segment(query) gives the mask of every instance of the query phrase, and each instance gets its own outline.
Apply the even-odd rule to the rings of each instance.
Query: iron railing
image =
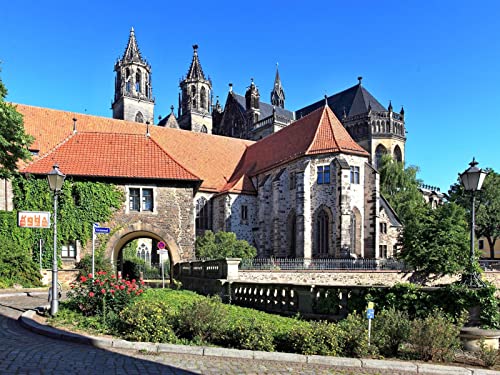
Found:
[[[252,259],[243,259],[239,266],[239,270],[347,270],[399,270],[403,271],[408,270],[404,262],[394,259],[349,259],[333,258],[315,259],[293,258],[256,258]]]

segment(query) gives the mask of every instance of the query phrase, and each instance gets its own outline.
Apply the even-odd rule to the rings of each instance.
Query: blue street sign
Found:
[[[106,227],[94,227],[95,234],[96,233],[106,234],[110,233],[110,228]]]
[[[374,319],[374,309],[367,309],[366,311],[367,319]]]

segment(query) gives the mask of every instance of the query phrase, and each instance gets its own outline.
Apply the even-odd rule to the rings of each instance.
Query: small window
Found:
[[[478,242],[478,246],[479,250],[484,250],[484,240],[479,240]]]
[[[241,220],[243,221],[247,221],[248,219],[248,207],[246,205],[242,205],[241,208]]]
[[[294,190],[296,187],[296,176],[295,172],[291,172],[290,174],[289,181],[290,190]]]
[[[382,234],[386,234],[387,232],[387,223],[380,223],[380,233]]]
[[[129,188],[129,210],[138,212],[143,211],[147,211],[151,212],[154,210],[153,189],[151,188]]]
[[[320,184],[329,184],[330,182],[330,166],[328,165],[324,166],[318,166],[317,169],[317,183]]]
[[[76,258],[76,243],[72,241],[62,245],[61,250],[61,257],[64,258]]]
[[[380,252],[380,257],[383,258],[387,258],[387,245],[381,245],[379,246]]]
[[[359,184],[360,182],[360,168],[357,166],[351,166],[350,169],[350,182],[353,184]]]
[[[204,125],[203,124],[200,130],[201,133],[208,133],[207,127]]]

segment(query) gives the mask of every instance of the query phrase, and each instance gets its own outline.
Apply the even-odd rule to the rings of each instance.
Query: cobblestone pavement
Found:
[[[341,369],[318,365],[295,363],[200,356],[180,354],[158,353],[149,354],[136,351],[112,348],[108,349],[100,349],[86,345],[57,340],[33,333],[25,329],[18,323],[17,318],[28,309],[46,304],[47,295],[0,297],[0,374],[79,374],[88,375],[97,374],[101,375],[116,374],[278,374],[395,374],[406,375],[405,372],[390,371],[384,372],[366,369]]]

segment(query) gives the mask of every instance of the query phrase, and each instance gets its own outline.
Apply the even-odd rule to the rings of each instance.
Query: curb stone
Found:
[[[133,342],[120,339],[113,339],[89,336],[67,332],[38,323],[33,318],[36,313],[36,310],[28,310],[19,317],[20,324],[27,329],[36,333],[57,339],[85,344],[103,349],[113,347],[122,349],[145,350],[152,352],[185,354],[234,358],[244,358],[258,360],[265,360],[315,364],[343,367],[403,371],[416,374],[457,375],[487,375],[500,374],[500,372],[492,370],[468,368],[457,366],[434,365],[400,361],[365,359],[310,355],[304,355],[289,353],[256,351],[220,348],[214,347],[200,347],[172,344],[162,344],[139,342]]]

